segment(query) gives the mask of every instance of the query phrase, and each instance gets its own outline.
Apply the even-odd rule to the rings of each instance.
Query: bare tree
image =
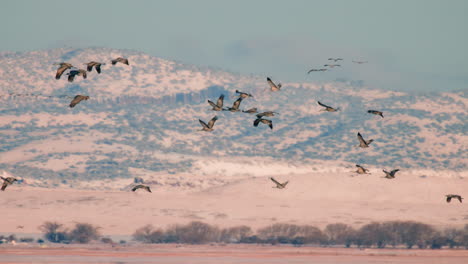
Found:
[[[51,242],[55,243],[59,243],[65,241],[69,239],[69,234],[68,236],[67,230],[63,229],[63,225],[56,222],[52,222],[48,221],[38,227],[44,234],[44,238]]]
[[[356,230],[350,226],[346,224],[341,223],[337,223],[335,224],[331,224],[327,225],[324,231],[324,232],[328,239],[328,243],[334,245],[338,244],[341,245],[346,245],[346,247],[350,247],[351,244],[356,232]]]

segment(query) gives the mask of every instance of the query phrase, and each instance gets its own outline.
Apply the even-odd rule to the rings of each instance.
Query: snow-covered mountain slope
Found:
[[[67,180],[78,179],[97,179],[135,176],[137,171],[172,174],[187,172],[208,173],[200,170],[200,159],[224,160],[239,156],[247,159],[254,165],[234,167],[218,161],[217,169],[227,167],[216,174],[235,174],[236,170],[251,170],[266,157],[282,164],[297,163],[306,168],[315,160],[325,160],[336,164],[329,168],[357,163],[382,168],[425,168],[463,171],[467,169],[468,121],[468,106],[467,91],[420,95],[371,89],[353,81],[332,81],[325,83],[285,83],[279,92],[270,92],[264,76],[242,76],[208,68],[197,67],[158,58],[134,51],[99,48],[83,49],[58,49],[20,53],[0,53],[0,167],[16,174],[41,179]],[[233,104],[236,89],[252,93],[255,97],[242,100],[241,109],[256,107],[261,111],[274,111],[280,114],[272,118],[274,129],[270,130],[266,125],[253,126],[254,115],[240,112],[212,111],[206,100],[216,101],[220,94],[226,94],[225,107]],[[91,60],[107,63],[99,75],[93,70],[85,80],[78,76],[72,84],[63,75],[61,80],[55,80],[56,63],[66,61],[82,68]],[[220,117],[211,133],[202,132],[198,119],[207,121],[216,115]],[[90,100],[81,102],[74,108],[67,107],[71,99],[64,97],[85,94],[90,96]],[[376,140],[366,149],[356,148],[358,131],[366,138]],[[317,100],[342,109],[336,113],[321,112]],[[110,60],[120,56],[128,57],[130,65],[110,65]],[[367,109],[383,110],[385,118],[368,114]],[[264,167],[264,171],[275,173],[275,166]],[[275,82],[281,81],[280,76],[272,76]]]

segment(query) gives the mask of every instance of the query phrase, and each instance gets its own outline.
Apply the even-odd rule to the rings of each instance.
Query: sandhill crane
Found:
[[[127,65],[129,65],[128,59],[127,58],[119,57],[111,61],[112,63],[112,65],[117,65],[115,64],[119,62]]]
[[[204,121],[203,121],[199,119],[200,124],[204,127],[200,130],[202,131],[206,131],[209,132],[214,130],[213,127],[215,123],[218,118],[217,116],[213,117],[208,123],[207,125]]]
[[[382,117],[383,118],[384,118],[383,113],[382,111],[372,110],[368,110],[367,112],[371,114],[378,115]]]
[[[101,65],[105,65],[105,63],[95,62],[96,61],[92,61],[88,63],[85,63],[86,66],[87,64],[87,71],[90,72],[91,72],[93,67],[95,67],[96,70],[99,75],[101,72]]]
[[[69,63],[61,62],[62,63],[57,63],[54,65],[59,65],[59,68],[57,70],[55,79],[60,79],[61,75],[65,72],[64,71],[73,67],[74,67],[73,65]]]
[[[329,69],[323,68],[319,69],[312,69],[307,72],[307,74],[310,74],[312,72],[327,71]]]
[[[217,111],[222,111],[223,109],[224,96],[222,93],[218,99],[216,104],[215,105],[212,101],[208,100],[208,103],[213,107],[212,110]]]
[[[271,181],[273,181],[276,185],[275,187],[271,187],[273,188],[284,189],[288,183],[288,181],[287,181],[283,183],[278,182],[277,180],[272,177],[270,177]]]
[[[368,61],[353,61],[355,60],[351,61],[354,63],[361,64],[368,63]]]
[[[149,186],[140,184],[141,185],[137,185],[132,188],[133,193],[134,192],[138,189],[143,189],[151,193],[151,190]]]
[[[383,178],[391,179],[395,178],[395,175],[397,171],[398,173],[399,169],[395,169],[389,172],[385,170],[382,171],[385,173],[385,177]]]
[[[267,77],[267,81],[270,86],[271,91],[279,91],[281,89],[282,85],[281,83],[276,84],[272,81],[270,77]]]
[[[4,191],[7,187],[7,186],[12,184],[16,181],[18,181],[16,178],[12,177],[7,177],[5,178],[0,176],[0,177],[3,181],[2,188],[1,186],[1,191]]]
[[[242,97],[240,97],[234,102],[232,107],[228,107],[227,109],[222,109],[226,111],[236,112],[240,111],[239,107],[242,100],[243,100]]]
[[[273,130],[273,125],[271,120],[261,118],[257,118],[254,122],[254,126],[256,127],[258,126],[260,122],[269,126],[271,130],[272,128]]]
[[[368,174],[369,170],[365,168],[358,164],[356,164],[356,166],[358,169],[357,168],[356,173],[361,174]]]
[[[279,113],[271,111],[265,111],[267,112],[260,113],[256,115],[257,117],[258,118],[262,118],[260,117],[266,116],[271,117],[276,115],[274,114],[279,114]]]
[[[320,111],[335,112],[340,110],[339,106],[338,108],[334,108],[330,106],[324,104],[319,101],[316,102],[321,106],[326,108],[320,110]]]
[[[71,108],[72,108],[82,101],[83,100],[87,100],[91,97],[87,96],[81,95],[76,95],[71,102],[69,106]]]
[[[71,70],[68,74],[67,72],[68,78],[68,80],[69,82],[73,82],[74,78],[78,75],[78,76],[82,76],[84,80],[85,79],[87,78],[87,74],[85,70],[81,69],[77,69],[79,70]]]
[[[331,60],[335,62],[344,60],[341,58],[328,58],[328,60]]]
[[[339,64],[325,64],[324,67],[328,67],[332,68],[337,67],[341,67],[341,65]]]
[[[238,90],[236,90],[235,93],[239,94],[239,97],[243,99],[251,97],[253,98],[253,95],[252,95],[248,93],[242,92]]]
[[[244,111],[244,109],[242,112],[251,114],[256,113],[257,113],[257,108],[253,108],[249,109]]]
[[[359,147],[364,148],[368,148],[370,143],[374,141],[373,139],[367,140],[368,141],[364,140],[364,139],[360,133],[358,131],[357,135],[359,142],[360,142]]]
[[[462,199],[465,199],[463,198],[459,195],[453,194],[449,194],[447,195],[446,196],[446,202],[449,203],[450,203],[452,198],[457,199],[458,199],[460,203],[462,203]]]

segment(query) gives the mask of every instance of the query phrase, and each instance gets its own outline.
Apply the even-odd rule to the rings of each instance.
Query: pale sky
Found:
[[[460,0],[341,0],[314,0],[266,1],[180,0],[156,1],[82,0],[78,1],[58,0],[3,0],[0,9],[0,51],[28,51],[64,47],[105,47],[137,50],[156,56],[202,66],[211,66],[238,73],[271,76],[282,82],[294,81],[307,82],[333,80],[340,78],[363,80],[368,86],[377,88],[418,92],[468,89],[468,14],[468,1]],[[309,69],[323,67],[329,57],[343,57],[342,67],[329,72],[306,74]],[[361,65],[353,64],[350,60],[364,60],[370,63]]]

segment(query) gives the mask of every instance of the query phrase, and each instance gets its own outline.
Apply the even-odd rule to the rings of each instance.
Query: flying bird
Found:
[[[137,185],[132,188],[133,193],[134,192],[138,189],[143,189],[151,193],[152,192],[149,186],[140,184],[141,185]]]
[[[199,119],[200,124],[203,126],[202,130],[200,131],[205,131],[209,132],[214,130],[213,127],[215,123],[218,118],[217,116],[213,117],[208,123],[207,125],[204,121],[203,121]]]
[[[232,107],[228,107],[227,109],[222,109],[226,111],[236,112],[240,111],[239,107],[241,102],[243,101],[242,97],[240,97],[234,102]]]
[[[87,96],[81,95],[76,95],[71,102],[69,106],[71,108],[72,108],[82,101],[85,100],[87,100],[91,97]]]
[[[116,65],[119,62],[124,64],[129,65],[129,62],[127,58],[119,57],[111,61],[112,63],[112,65]]]
[[[399,169],[395,169],[389,172],[385,170],[382,171],[385,173],[385,177],[383,178],[391,179],[395,178],[395,175],[397,171],[398,173]]]
[[[450,203],[452,198],[457,199],[458,199],[460,203],[462,203],[462,199],[465,199],[463,198],[459,195],[453,194],[449,194],[447,195],[446,196],[446,202],[449,203]]]
[[[84,80],[85,79],[87,78],[87,74],[85,70],[81,69],[77,69],[79,70],[71,70],[68,74],[67,72],[68,77],[68,81],[70,82],[74,82],[73,81],[76,75],[77,76],[82,76]]]
[[[271,130],[272,128],[273,130],[273,125],[271,120],[261,118],[257,118],[254,122],[254,126],[256,127],[258,126],[260,122],[269,126]]]
[[[271,91],[279,91],[281,89],[282,85],[281,83],[276,84],[272,81],[270,77],[267,77],[267,81],[270,86]]]
[[[383,113],[382,111],[372,110],[368,110],[367,112],[371,114],[378,115],[382,117],[383,118],[384,118]]]
[[[341,67],[341,65],[339,64],[326,64],[323,66],[332,68],[337,67]]]
[[[257,108],[253,108],[249,109],[244,111],[244,109],[242,112],[251,114],[256,113],[257,113]]]
[[[274,114],[279,114],[279,113],[271,111],[265,111],[267,112],[260,113],[256,115],[257,117],[258,118],[262,118],[260,117],[266,116],[271,117],[276,115]]]
[[[323,68],[319,69],[312,69],[307,72],[307,74],[310,74],[312,72],[327,71],[329,69]]]
[[[16,181],[18,181],[16,178],[12,177],[7,177],[5,178],[0,176],[0,177],[3,181],[2,188],[1,186],[1,191],[4,191],[7,187],[7,186],[12,184]]]
[[[253,98],[253,96],[251,94],[239,91],[240,90],[236,90],[235,93],[239,94],[239,97],[243,99],[251,97]]]
[[[104,65],[105,65],[105,63],[95,62],[96,61],[92,61],[88,63],[85,63],[86,66],[87,64],[87,71],[90,72],[91,72],[93,67],[94,67],[99,75],[101,72],[101,66]]]
[[[217,111],[222,111],[223,109],[224,95],[222,94],[218,99],[216,104],[215,105],[212,101],[208,100],[208,103],[213,107],[212,110]]]
[[[331,60],[335,62],[344,60],[341,58],[328,58],[328,60]]]
[[[324,104],[319,101],[316,102],[321,106],[325,108],[319,111],[335,112],[340,110],[339,106],[338,108],[334,108],[330,106]]]
[[[69,63],[61,62],[62,63],[58,63],[54,65],[59,65],[59,68],[57,70],[55,79],[56,78],[58,80],[66,70],[72,68],[73,66],[73,65]]]
[[[284,189],[288,183],[288,181],[287,181],[283,183],[281,183],[276,180],[272,177],[270,177],[271,181],[273,181],[276,185],[275,187],[271,187],[273,188]]]
[[[368,63],[368,61],[353,61],[355,60],[351,61],[354,63],[361,64]]]
[[[358,169],[357,168],[356,173],[361,174],[368,174],[369,170],[365,168],[360,165],[356,164],[356,166]]]
[[[370,147],[369,146],[369,144],[374,141],[373,139],[367,140],[368,141],[364,140],[364,139],[360,133],[358,131],[357,135],[359,142],[360,142],[359,147],[364,148]]]

